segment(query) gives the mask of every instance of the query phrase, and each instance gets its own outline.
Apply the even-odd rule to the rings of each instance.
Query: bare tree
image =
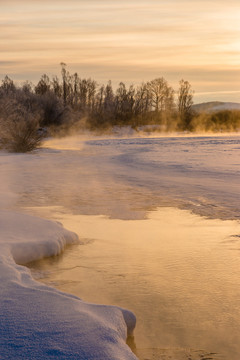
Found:
[[[133,116],[134,114],[135,94],[135,90],[133,86],[134,85],[130,85],[129,89],[127,89],[125,84],[122,81],[116,91],[115,102],[115,110],[116,118],[122,122],[129,122]]]
[[[13,80],[11,79],[7,76],[5,76],[5,77],[2,81],[2,85],[0,87],[0,92],[4,94],[7,94],[12,93],[16,91],[16,86],[14,84]]]
[[[51,87],[55,95],[59,97],[60,98],[62,98],[62,88],[60,84],[59,80],[57,76],[54,76],[52,79],[51,83]]]
[[[41,78],[37,85],[36,85],[35,89],[35,93],[39,95],[42,95],[48,92],[49,90],[50,92],[50,80],[49,78],[45,73]]]
[[[66,64],[63,62],[60,63],[61,67],[61,71],[63,83],[63,98],[64,106],[66,106],[67,94],[67,77]]]
[[[180,126],[181,126],[183,130],[191,130],[191,121],[193,117],[193,112],[192,108],[193,102],[193,98],[194,92],[189,82],[182,79],[179,83],[180,85],[178,92],[178,111],[181,123]]]
[[[153,80],[147,83],[147,87],[149,92],[151,103],[152,109],[156,111],[157,112],[161,112],[168,111],[172,109],[174,105],[174,92],[173,88],[169,86],[166,80],[162,77]]]

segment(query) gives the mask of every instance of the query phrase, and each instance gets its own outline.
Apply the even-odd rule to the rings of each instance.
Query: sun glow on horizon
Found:
[[[113,3],[109,0],[98,1],[94,0],[89,1],[83,0],[55,1],[3,0],[0,5],[1,15],[1,78],[7,74],[14,79],[21,81],[27,80],[38,81],[42,73],[59,74],[59,63],[63,61],[68,64],[70,71],[78,72],[81,77],[93,77],[100,83],[110,80],[117,84],[121,81],[128,83],[140,83],[163,75],[175,88],[181,78],[185,78],[191,82],[196,94],[225,92],[225,99],[234,101],[238,98],[240,74],[240,46],[239,42],[240,30],[239,16],[240,12],[240,3],[236,0],[231,0],[227,3],[211,1],[172,0],[168,1],[124,0],[120,3]]]

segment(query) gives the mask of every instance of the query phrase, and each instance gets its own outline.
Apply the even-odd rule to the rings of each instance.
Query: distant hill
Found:
[[[212,112],[226,110],[239,110],[240,112],[240,103],[229,102],[225,102],[213,101],[211,102],[209,102],[197,104],[193,105],[193,109],[197,112]]]

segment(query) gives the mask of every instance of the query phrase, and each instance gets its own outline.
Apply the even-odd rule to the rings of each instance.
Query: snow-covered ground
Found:
[[[0,359],[103,359],[132,359],[136,358],[125,343],[127,336],[127,329],[130,336],[135,326],[135,317],[131,312],[116,307],[95,305],[86,303],[76,297],[43,285],[33,280],[29,270],[25,267],[17,264],[23,264],[43,257],[56,255],[63,251],[65,245],[78,242],[76,234],[65,230],[59,224],[28,215],[0,210],[0,279],[1,283],[0,298]]]
[[[240,135],[231,136],[171,137],[154,138],[146,137],[84,139],[79,137],[48,141],[43,148],[31,154],[14,154],[0,153],[0,233],[1,289],[0,293],[1,341],[1,355],[3,359],[49,358],[70,359],[136,359],[125,343],[128,328],[130,334],[133,330],[135,318],[132,313],[117,307],[94,305],[83,302],[74,296],[63,293],[34,281],[26,268],[15,264],[35,260],[40,257],[58,254],[67,243],[77,241],[75,234],[64,230],[59,224],[28,215],[35,208],[61,207],[68,213],[86,215],[104,215],[117,219],[145,219],[149,211],[160,206],[173,206],[191,210],[198,214],[213,218],[238,220],[240,211],[239,191],[240,168],[239,164],[240,144]]]

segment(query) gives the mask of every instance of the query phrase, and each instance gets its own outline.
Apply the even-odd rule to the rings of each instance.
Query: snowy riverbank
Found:
[[[130,312],[117,307],[90,304],[82,301],[78,298],[41,284],[35,281],[27,268],[15,263],[25,263],[42,257],[56,255],[62,251],[67,244],[77,243],[78,239],[75,233],[65,230],[60,224],[28,215],[0,210],[0,279],[1,283],[0,298],[1,305],[0,310],[0,337],[1,359],[100,359],[104,360],[123,359],[137,359],[126,344],[127,333],[131,335],[135,325],[135,316]]]

